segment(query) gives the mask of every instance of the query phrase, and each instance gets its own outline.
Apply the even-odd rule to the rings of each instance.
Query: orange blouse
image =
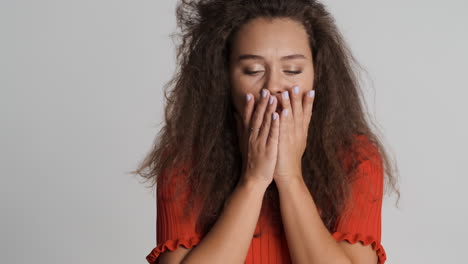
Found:
[[[379,154],[370,142],[366,140],[366,150],[373,150],[371,155],[372,159],[363,161],[359,165],[356,171],[358,177],[352,183],[352,195],[353,199],[348,202],[345,212],[338,219],[336,229],[331,235],[337,241],[345,240],[352,244],[360,242],[364,245],[371,245],[378,257],[378,264],[384,264],[386,260],[386,254],[381,242],[381,213],[384,183],[383,170]],[[180,200],[176,203],[166,201],[165,197],[170,197],[172,190],[162,190],[158,187],[157,194],[157,209],[156,236],[157,244],[146,258],[149,264],[156,264],[161,253],[167,251],[174,251],[181,245],[186,248],[192,248],[200,242],[204,235],[195,232],[195,216],[189,219],[182,218],[182,207],[185,203]],[[270,213],[263,207],[256,227],[255,234],[259,233],[261,227],[263,234],[259,237],[253,237],[245,262],[247,264],[260,264],[264,263],[285,264],[291,263],[288,247],[283,227],[273,225],[269,219]],[[182,199],[187,198],[187,195],[183,195]],[[280,233],[279,237],[273,233]]]

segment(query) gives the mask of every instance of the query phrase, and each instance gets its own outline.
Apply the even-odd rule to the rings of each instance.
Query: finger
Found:
[[[251,118],[250,126],[248,126],[248,128],[253,127],[254,129],[251,134],[258,135],[259,131],[258,127],[259,128],[260,128],[263,122],[264,113],[268,102],[269,97],[269,93],[267,89],[262,89],[261,94],[260,102],[256,104],[255,110],[253,113],[252,120]]]
[[[251,118],[255,103],[255,99],[252,94],[248,93],[246,94],[246,98],[245,105],[243,115],[243,127],[245,130],[249,126]]]
[[[304,121],[303,123],[304,127],[304,131],[307,133],[312,116],[313,109],[313,105],[315,98],[315,90],[310,90],[305,94],[303,99],[304,111]]]
[[[286,143],[288,134],[292,132],[288,131],[289,129],[290,111],[290,109],[285,109],[283,108],[279,116],[280,121],[279,124],[279,139],[278,144],[283,144],[282,141],[285,141]]]
[[[277,102],[276,101],[276,97],[271,95],[269,98],[268,105],[264,115],[262,128],[261,129],[259,133],[259,137],[261,138],[263,144],[266,144],[267,138],[270,131],[270,127],[272,119],[272,115],[273,113],[276,109]]]
[[[281,105],[282,109],[280,117],[282,119],[280,123],[287,123],[291,119],[292,111],[291,107],[289,91],[285,90],[287,91],[283,91],[279,97],[279,102]]]
[[[292,89],[291,98],[290,102],[291,104],[293,118],[296,124],[300,124],[302,125],[303,114],[303,110],[302,95],[300,92],[300,87],[299,85],[295,85]]]
[[[266,144],[266,148],[270,151],[276,151],[278,150],[279,138],[279,133],[280,121],[279,114],[275,112],[273,112],[270,117],[272,119],[271,124],[271,125],[268,137]]]

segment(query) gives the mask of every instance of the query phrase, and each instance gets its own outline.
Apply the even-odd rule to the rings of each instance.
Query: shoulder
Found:
[[[376,144],[372,141],[371,140],[368,135],[362,134],[358,134],[354,136],[355,139],[354,146],[357,150],[360,156],[358,157],[363,161],[370,160],[375,162],[379,162],[381,159],[380,155],[379,150]]]
[[[368,135],[364,134],[354,134],[351,138],[351,142],[344,145],[340,147],[337,153],[337,157],[339,157],[341,163],[347,175],[353,174],[356,170],[360,167],[371,165],[376,166],[381,166],[382,162],[381,156],[378,148],[376,143],[373,142]]]
[[[176,198],[180,198],[180,194],[184,197],[188,194],[190,190],[189,177],[189,163],[185,164],[181,164],[166,168],[163,169],[161,173],[158,177],[157,185],[157,190],[158,198],[164,201],[168,201]]]
[[[355,147],[357,158],[357,164],[354,169],[349,174],[354,193],[364,194],[373,200],[380,200],[382,197],[384,177],[384,169],[381,155],[377,145],[372,142],[367,135],[357,135],[355,138]]]

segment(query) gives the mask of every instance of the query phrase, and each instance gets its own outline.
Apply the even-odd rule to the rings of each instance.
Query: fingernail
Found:
[[[272,116],[273,120],[276,120],[277,118],[277,113],[275,112],[271,114],[273,115]]]
[[[285,99],[289,99],[289,96],[288,91],[284,91],[283,94],[283,98]]]
[[[308,97],[313,97],[315,93],[315,90],[310,90],[308,94],[310,96]]]
[[[246,100],[249,101],[250,101],[251,97],[251,95],[249,94],[246,95]]]
[[[272,104],[274,101],[275,97],[274,96],[270,96],[269,103],[270,104]]]
[[[294,86],[293,89],[294,93],[297,94],[299,93],[299,86]]]
[[[266,90],[262,90],[262,97],[265,98],[267,94]]]
[[[287,116],[288,114],[288,109],[285,109],[284,112],[284,116]]]

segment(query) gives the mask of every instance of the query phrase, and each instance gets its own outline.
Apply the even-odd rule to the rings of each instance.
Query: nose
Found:
[[[266,74],[264,86],[263,88],[269,90],[269,91],[271,95],[280,96],[282,92],[286,90],[286,84],[281,76],[281,75],[275,72],[271,71],[270,71]]]

